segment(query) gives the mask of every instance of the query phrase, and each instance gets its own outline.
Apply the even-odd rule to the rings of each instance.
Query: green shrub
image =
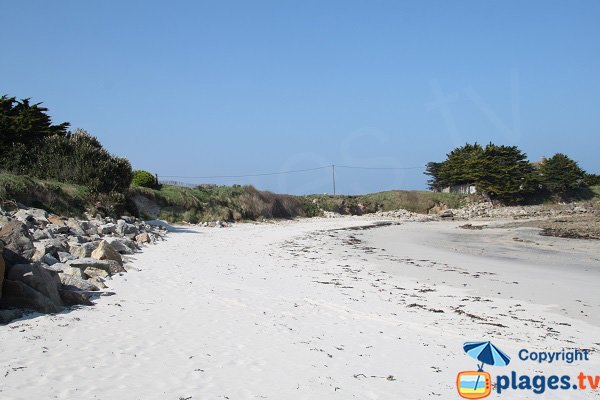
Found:
[[[150,172],[143,170],[135,170],[133,172],[132,185],[144,187],[149,188],[157,188],[157,183],[155,178]]]
[[[53,124],[47,110],[39,104],[30,104],[28,99],[18,101],[13,97],[1,96],[0,101],[0,170],[19,175],[26,175],[45,180],[54,180],[86,186],[93,193],[123,192],[129,187],[132,177],[131,165],[126,159],[113,156],[105,150],[97,139],[83,130],[67,131],[69,123]]]
[[[317,204],[312,201],[307,199],[308,200],[305,200],[302,206],[305,218],[306,217],[313,217],[320,216],[324,213],[322,211]]]
[[[78,129],[73,133],[46,137],[38,143],[33,144],[29,152],[35,160],[28,167],[25,173],[43,179],[51,179],[83,185],[87,186],[94,193],[124,192],[129,186],[132,178],[132,170],[129,161],[123,158],[113,156],[105,150],[97,139],[83,130]]]
[[[183,214],[181,218],[182,220],[191,224],[197,224],[200,220],[198,216],[198,213],[196,209],[193,208],[189,210],[186,210]]]

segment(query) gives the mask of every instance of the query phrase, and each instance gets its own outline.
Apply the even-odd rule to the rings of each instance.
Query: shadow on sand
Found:
[[[168,232],[173,233],[191,233],[198,234],[202,233],[193,229],[183,226],[172,225],[162,220],[150,220],[145,222],[150,225],[161,227],[165,228]]]

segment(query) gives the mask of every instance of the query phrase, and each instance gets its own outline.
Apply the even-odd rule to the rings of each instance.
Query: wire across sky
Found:
[[[407,170],[424,169],[424,167],[363,167],[359,166],[337,165],[332,164],[313,168],[302,169],[272,172],[247,174],[227,175],[201,176],[191,176],[169,175],[157,175],[161,178],[193,179],[206,179],[229,178],[259,177],[264,176],[284,175],[314,171],[318,170],[339,168],[348,169],[371,170]]]

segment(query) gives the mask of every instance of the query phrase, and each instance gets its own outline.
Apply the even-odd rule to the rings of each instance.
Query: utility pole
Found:
[[[332,173],[333,191],[333,195],[336,195],[336,190],[335,173],[335,165],[332,164]]]

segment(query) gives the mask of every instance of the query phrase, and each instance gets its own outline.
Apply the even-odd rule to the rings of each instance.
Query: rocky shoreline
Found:
[[[93,304],[92,300],[113,294],[107,290],[113,276],[121,275],[130,269],[128,257],[141,250],[142,246],[163,240],[166,231],[165,227],[148,224],[134,217],[126,216],[116,219],[106,217],[86,215],[86,219],[65,218],[50,214],[40,208],[23,208],[9,213],[0,209],[0,325],[21,317],[28,311],[44,313],[57,313],[68,307]]]
[[[501,221],[507,227],[531,227],[540,228],[539,235],[576,239],[587,239],[600,240],[600,203],[587,201],[562,204],[537,205],[519,206],[499,206],[486,202],[474,202],[457,209],[450,209],[446,207],[438,207],[429,214],[419,214],[405,210],[379,211],[370,215],[376,218],[382,218],[401,219],[405,221],[423,222],[444,220],[481,221]],[[467,223],[460,228],[476,230],[483,229],[486,225],[475,225]],[[339,214],[329,213],[325,216],[330,218],[341,217]]]
[[[59,217],[39,208],[23,208],[9,212],[0,210],[0,324],[4,324],[22,316],[27,310],[45,313],[57,313],[68,307],[83,305],[93,305],[93,299],[114,294],[107,289],[113,276],[125,273],[129,268],[130,256],[141,250],[142,246],[163,240],[166,230],[163,226],[150,224],[131,216],[124,216],[118,219],[88,215],[83,219]],[[540,234],[560,237],[584,239],[600,239],[600,208],[593,201],[560,205],[549,205],[498,207],[488,203],[471,203],[459,209],[441,209],[433,214],[420,214],[405,210],[381,211],[369,215],[373,218],[400,219],[407,221],[423,222],[449,219],[469,221],[509,220],[506,226],[527,226],[540,228]],[[230,225],[226,222],[218,221],[204,226],[225,227]],[[483,225],[466,224],[460,227],[467,229],[483,229]],[[325,213],[326,218],[342,217],[335,213]]]

